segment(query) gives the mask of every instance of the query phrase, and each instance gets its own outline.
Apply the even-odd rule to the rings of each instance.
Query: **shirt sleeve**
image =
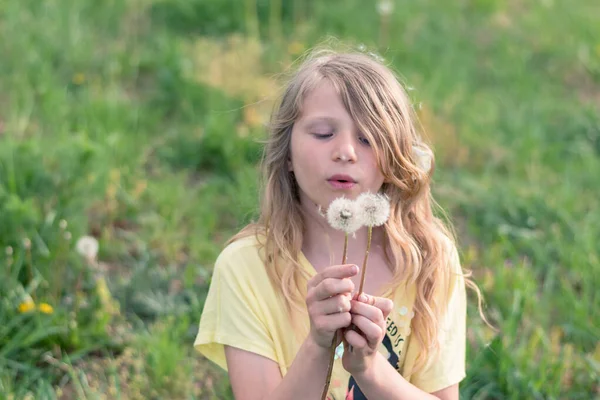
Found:
[[[264,284],[256,275],[256,270],[262,268],[262,264],[258,256],[242,249],[234,247],[226,248],[219,256],[216,262],[209,290],[200,321],[199,329],[194,346],[200,353],[223,368],[227,370],[224,348],[225,345],[255,353],[276,361],[273,341],[264,321],[265,311],[261,306],[258,297],[261,290],[257,285]]]
[[[466,307],[467,309],[465,283],[457,251],[454,247],[452,256],[451,281],[448,307],[447,312],[441,322],[440,329],[440,352],[423,369],[415,373],[411,380],[414,385],[429,393],[435,392],[460,382],[466,375]]]

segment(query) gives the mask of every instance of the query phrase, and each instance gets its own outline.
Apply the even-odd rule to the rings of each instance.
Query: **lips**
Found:
[[[352,176],[340,174],[338,174],[331,176],[328,180],[328,181],[332,181],[347,182],[356,183],[356,180],[351,177]]]
[[[357,183],[355,179],[350,176],[341,174],[337,174],[332,176],[328,180],[329,184],[335,189],[350,189]]]

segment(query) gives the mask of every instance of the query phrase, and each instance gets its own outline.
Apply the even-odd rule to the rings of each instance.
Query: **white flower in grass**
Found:
[[[430,171],[432,162],[432,156],[430,152],[425,150],[421,147],[415,145],[411,148],[413,148],[413,152],[415,159],[418,168],[427,173]]]
[[[79,238],[76,244],[76,249],[78,253],[82,256],[89,262],[95,260],[99,249],[99,245],[98,241],[94,237],[88,236],[84,236]]]
[[[377,10],[379,14],[383,16],[387,16],[391,14],[392,13],[394,4],[391,0],[380,0],[377,5]]]
[[[359,218],[363,225],[370,227],[383,225],[388,220],[390,213],[390,204],[388,199],[386,196],[379,194],[374,194],[367,192],[360,195],[356,200],[357,206],[360,211]]]
[[[362,226],[361,220],[357,217],[358,211],[355,201],[342,197],[334,200],[329,206],[327,210],[327,218],[329,225],[335,229],[343,231],[347,234],[352,234]]]

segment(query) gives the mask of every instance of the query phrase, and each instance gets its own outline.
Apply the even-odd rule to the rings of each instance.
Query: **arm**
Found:
[[[338,329],[349,326],[351,318],[350,313],[350,297],[355,284],[348,278],[358,273],[358,267],[351,265],[329,267],[309,281],[306,302],[311,325],[309,334],[301,346],[285,377],[282,377],[279,367],[276,362],[257,354],[229,346],[224,347],[230,380],[236,400],[275,400],[282,399],[291,400],[320,399],[325,385],[331,346]]]
[[[329,355],[328,350],[317,345],[308,337],[302,345],[287,374],[282,378],[279,367],[274,361],[253,353],[227,346],[225,350],[231,383],[236,400],[257,399],[263,400],[290,399],[319,399],[325,383]]]
[[[399,374],[379,352],[376,359],[372,367],[359,374],[353,375],[358,385],[367,398],[381,399],[400,400],[408,399],[413,400],[431,400],[435,399],[448,400],[459,400],[458,384],[456,384],[431,394],[425,392],[410,383]]]
[[[377,349],[385,333],[385,319],[392,308],[392,303],[388,299],[362,295],[360,299],[353,300],[351,306],[353,323],[360,329],[360,333],[354,330],[347,330],[345,336],[349,344],[352,344],[354,348],[352,352],[344,352],[344,366],[353,376],[361,390],[367,398],[386,400],[422,399],[427,400],[439,399],[446,400],[459,400],[458,383],[430,394],[420,389],[406,380],[402,375],[398,373]]]

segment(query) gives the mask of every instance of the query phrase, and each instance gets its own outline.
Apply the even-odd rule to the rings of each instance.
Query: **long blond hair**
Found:
[[[261,243],[268,275],[273,285],[285,299],[289,309],[302,310],[306,288],[298,283],[307,276],[299,262],[303,238],[304,224],[295,178],[287,166],[293,125],[300,115],[306,95],[324,79],[333,84],[358,128],[371,143],[385,180],[381,189],[390,199],[392,204],[390,217],[384,228],[389,242],[385,252],[391,251],[393,278],[389,287],[397,287],[402,283],[415,285],[414,317],[412,321],[412,331],[422,349],[415,369],[422,367],[430,354],[430,350],[437,350],[439,325],[447,302],[445,297],[452,277],[452,252],[455,248],[454,235],[450,228],[434,215],[432,208],[437,206],[431,195],[430,182],[434,166],[433,153],[419,133],[417,118],[411,102],[395,73],[373,57],[362,53],[339,53],[329,50],[320,50],[309,54],[290,80],[272,114],[268,138],[262,159],[264,189],[259,220],[247,226],[228,242],[255,234]],[[423,169],[415,153],[415,147],[429,155],[431,162],[431,169]],[[466,278],[467,284],[474,285]]]

